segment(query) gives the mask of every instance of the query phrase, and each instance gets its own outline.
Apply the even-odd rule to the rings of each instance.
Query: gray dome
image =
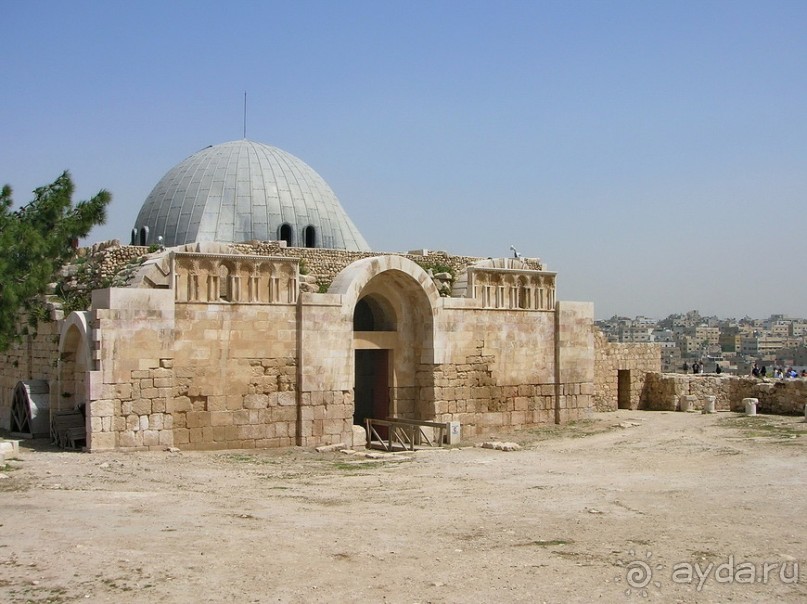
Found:
[[[367,242],[347,215],[330,187],[314,170],[298,158],[278,148],[242,139],[208,147],[194,154],[170,170],[158,183],[146,199],[138,215],[132,235],[133,243],[144,245],[157,242],[158,236],[162,236],[164,245],[172,246],[201,241],[238,242],[253,240],[284,240],[292,247],[319,247],[357,251],[370,251]]]

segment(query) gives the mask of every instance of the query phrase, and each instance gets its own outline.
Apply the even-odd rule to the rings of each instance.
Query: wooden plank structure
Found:
[[[17,383],[14,389],[11,409],[10,426],[11,435],[16,438],[39,438],[48,436],[49,425],[49,386],[46,380],[24,380]]]
[[[407,450],[414,451],[416,447],[441,447],[450,431],[450,424],[397,418],[378,419],[366,418],[367,447],[388,451]],[[380,434],[379,427],[387,428],[385,437]],[[423,428],[430,428],[431,436]]]
[[[53,443],[64,449],[68,448],[76,450],[86,446],[86,429],[84,413],[77,409],[75,410],[53,412],[51,420],[51,438]]]

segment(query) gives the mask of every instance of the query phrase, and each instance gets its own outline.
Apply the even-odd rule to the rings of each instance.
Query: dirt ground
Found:
[[[807,424],[799,417],[619,411],[567,426],[498,435],[498,440],[518,442],[523,450],[508,452],[468,446],[375,456],[304,450],[84,454],[58,451],[41,441],[23,441],[20,453],[0,467],[0,602],[292,602],[480,603],[485,602],[619,602],[652,600],[662,602],[807,602],[807,502]]]

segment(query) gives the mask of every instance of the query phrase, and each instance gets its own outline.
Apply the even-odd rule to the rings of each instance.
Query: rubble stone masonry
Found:
[[[690,395],[695,396],[694,409],[702,409],[707,396],[715,396],[715,410],[744,412],[743,398],[756,398],[760,401],[756,409],[761,413],[790,414],[803,415],[807,399],[807,379],[802,378],[778,380],[761,379],[750,376],[742,376],[707,374],[671,374],[649,373],[646,380],[640,409],[673,411],[679,408],[681,396]]]

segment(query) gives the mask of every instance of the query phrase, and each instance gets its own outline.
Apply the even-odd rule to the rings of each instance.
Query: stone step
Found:
[[[0,462],[4,462],[7,457],[12,457],[19,453],[19,440],[10,440],[0,439]]]

